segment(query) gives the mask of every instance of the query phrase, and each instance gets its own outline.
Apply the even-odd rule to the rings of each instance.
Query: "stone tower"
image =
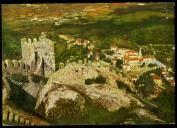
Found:
[[[46,35],[43,31],[37,40],[37,38],[33,38],[33,40],[31,40],[31,38],[26,39],[26,38],[21,39],[22,57],[23,62],[28,64],[29,65],[30,65],[33,70],[34,74],[40,75],[48,77],[49,76],[54,72],[55,72],[55,59],[54,48],[54,44],[55,42],[51,40],[46,38]]]

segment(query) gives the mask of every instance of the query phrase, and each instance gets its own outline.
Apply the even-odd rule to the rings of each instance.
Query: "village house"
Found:
[[[156,59],[154,57],[150,56],[143,56],[143,62],[147,65],[154,62]]]
[[[126,58],[124,59],[124,63],[130,65],[131,68],[134,67],[140,66],[141,64],[142,59],[137,57],[138,58]]]
[[[126,50],[125,56],[132,56],[130,55],[135,56],[139,56],[138,52],[137,52],[133,50],[128,50],[127,52]]]
[[[121,48],[117,48],[119,49],[115,52],[116,56],[120,59],[124,59],[122,58],[126,55],[125,54],[128,50],[129,49]]]

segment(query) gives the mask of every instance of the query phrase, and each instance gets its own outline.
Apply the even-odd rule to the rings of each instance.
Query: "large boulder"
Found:
[[[106,77],[109,73],[110,74],[108,69],[105,69],[101,67],[96,68],[98,67],[85,66],[81,64],[77,64],[73,65],[69,65],[53,74],[49,79],[47,83],[42,89],[39,93],[36,105],[36,112],[45,117],[53,121],[69,117],[72,119],[73,116],[78,115],[85,115],[82,113],[84,113],[88,103],[91,104],[96,105],[105,109],[106,111],[111,112],[115,112],[122,108],[132,108],[132,104],[134,104],[133,106],[141,107],[144,106],[140,101],[123,91],[111,85],[111,84],[115,82],[109,82],[109,81],[104,84],[97,84],[85,85],[85,79],[91,78],[95,78],[100,74],[101,74],[107,79],[111,81],[109,77]],[[113,81],[116,81],[116,74],[112,75],[115,77]]]
[[[83,110],[84,112],[84,106],[85,100],[83,96],[77,92],[71,89],[66,86],[53,86],[53,88],[51,89],[46,93],[44,98],[41,103],[36,106],[36,112],[43,116],[47,119],[51,121],[53,121],[65,118],[72,117],[72,116],[81,113]]]
[[[87,102],[95,105],[100,106],[105,109],[109,112],[113,112],[117,111],[122,108],[132,108],[132,102],[135,106],[139,107],[143,107],[143,104],[138,100],[134,98],[122,91],[117,89],[114,89],[117,91],[112,91],[115,90],[111,87],[108,87],[108,85],[101,85],[95,84],[87,86],[88,85],[71,85],[59,84],[55,83],[55,84],[47,85],[51,87],[40,101],[37,101],[36,108],[37,113],[53,121],[65,118],[67,118],[67,116],[71,117],[79,114],[82,115],[85,110]]]

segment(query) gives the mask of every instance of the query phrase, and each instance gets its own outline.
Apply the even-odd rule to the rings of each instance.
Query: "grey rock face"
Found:
[[[48,119],[53,121],[56,120],[65,118],[69,118],[75,115],[80,113],[85,110],[84,109],[85,100],[83,96],[77,92],[72,90],[66,86],[56,86],[52,88],[45,94],[45,100],[44,98],[42,102],[40,105],[36,106],[36,110],[39,114],[44,116]]]

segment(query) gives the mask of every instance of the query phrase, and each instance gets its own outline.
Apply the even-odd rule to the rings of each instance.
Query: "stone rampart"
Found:
[[[69,65],[80,64],[82,64],[88,66],[92,66],[92,61],[90,60],[85,59],[81,60],[75,61],[63,63],[59,63],[59,69],[61,69]]]
[[[3,71],[7,73],[8,74],[17,74],[21,73],[22,74],[27,75],[31,73],[31,67],[30,66],[26,64],[21,61],[15,60],[8,60],[6,59],[3,63],[2,65],[3,69]]]
[[[3,121],[11,123],[14,123],[20,125],[34,125],[34,122],[30,121],[30,119],[28,118],[26,118],[22,115],[18,113],[12,111],[6,110],[8,111],[3,111]]]

